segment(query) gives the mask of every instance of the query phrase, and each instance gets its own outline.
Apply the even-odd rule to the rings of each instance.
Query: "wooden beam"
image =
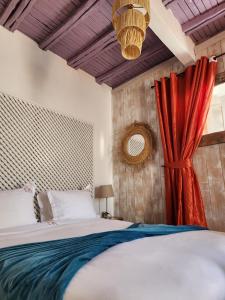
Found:
[[[220,72],[222,73],[218,73],[216,76],[216,83],[214,84],[218,85],[225,82],[225,72]]]
[[[8,3],[8,4],[3,12],[0,17],[0,25],[3,25],[4,26],[6,22],[12,13],[13,12],[20,1],[21,0],[10,0]]]
[[[199,147],[203,147],[213,145],[224,143],[225,143],[225,131],[221,131],[223,132],[217,132],[205,135],[202,137]]]
[[[164,0],[162,1],[163,3],[166,7],[173,3],[174,2],[176,1],[174,0]]]
[[[196,59],[195,52],[195,45],[191,39],[182,31],[182,27],[178,21],[174,16],[171,10],[166,9],[162,1],[156,0],[149,0],[151,5],[151,16],[150,27],[155,33],[159,38],[167,47],[178,59],[184,66],[194,63]]]
[[[105,82],[110,79],[114,78],[114,77],[118,76],[118,74],[125,72],[132,68],[133,68],[140,63],[155,56],[156,55],[160,54],[160,53],[165,51],[165,49],[164,45],[151,51],[148,50],[142,53],[141,57],[138,58],[138,59],[131,61],[126,61],[117,66],[105,73],[97,77],[96,78],[96,82],[100,84],[104,83]]]
[[[48,36],[45,40],[41,42],[39,46],[44,50],[47,50],[51,48],[67,34],[82,22],[84,17],[88,17],[89,14],[94,7],[97,8],[97,5],[101,5],[99,0],[85,0],[83,4],[72,13],[59,27]]]
[[[98,38],[96,41],[87,47],[83,48],[79,53],[71,58],[67,61],[68,65],[76,69],[80,68],[86,64],[92,59],[94,58],[101,53],[101,55],[106,51],[115,46],[117,42],[115,35],[114,29],[110,26],[110,29],[106,31],[106,33]]]
[[[1,17],[0,18],[0,24],[2,25],[11,31],[15,31],[19,26],[24,19],[30,12],[33,6],[37,0],[11,0],[8,4]]]
[[[25,0],[21,0],[15,11],[6,22],[5,27],[12,31],[15,31],[19,26],[28,14],[31,12],[32,8],[36,2],[38,0],[28,0],[30,1]]]
[[[217,19],[225,16],[225,3],[223,2],[211,9],[206,11],[206,12],[193,18],[187,22],[182,25],[182,28],[184,32],[188,35],[190,35],[196,31],[212,22],[217,20]]]

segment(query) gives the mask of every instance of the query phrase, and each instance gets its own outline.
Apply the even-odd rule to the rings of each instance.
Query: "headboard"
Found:
[[[93,126],[89,124],[36,105],[23,101],[0,92],[0,189],[11,189],[20,187],[25,183],[29,181],[34,181],[37,187],[37,191],[43,191],[49,189],[65,190],[82,188],[90,184],[93,188]]]

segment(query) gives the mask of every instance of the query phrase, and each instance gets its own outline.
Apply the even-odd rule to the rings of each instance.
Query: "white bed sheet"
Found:
[[[204,231],[196,231],[158,237],[146,238],[118,245],[106,251],[94,259],[81,269],[73,279],[67,289],[64,300],[191,300],[225,300],[225,234],[216,232]],[[39,224],[5,230],[0,230],[0,248],[24,243],[37,242],[84,235],[104,231],[126,228],[130,223],[113,220],[93,219],[91,220],[82,220],[76,222],[69,220],[56,225],[50,225],[46,223]]]

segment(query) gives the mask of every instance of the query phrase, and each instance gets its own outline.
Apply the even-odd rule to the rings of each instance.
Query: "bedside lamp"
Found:
[[[108,198],[113,197],[114,195],[113,189],[112,185],[101,185],[103,186],[96,187],[95,190],[95,198],[100,199],[105,198],[106,200],[106,211],[102,212],[101,216],[103,217],[101,218],[111,218],[111,216],[109,212],[108,211]]]

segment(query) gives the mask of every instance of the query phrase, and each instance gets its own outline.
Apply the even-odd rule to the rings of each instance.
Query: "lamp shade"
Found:
[[[113,189],[112,185],[101,185],[103,186],[96,187],[95,190],[95,198],[106,198],[113,197],[114,195]]]
[[[142,49],[142,45],[145,39],[146,34],[146,30],[149,24],[150,20],[150,0],[115,0],[113,4],[112,11],[112,21],[116,34],[117,39],[121,46],[122,55],[125,59],[130,60],[137,59],[141,54]]]

